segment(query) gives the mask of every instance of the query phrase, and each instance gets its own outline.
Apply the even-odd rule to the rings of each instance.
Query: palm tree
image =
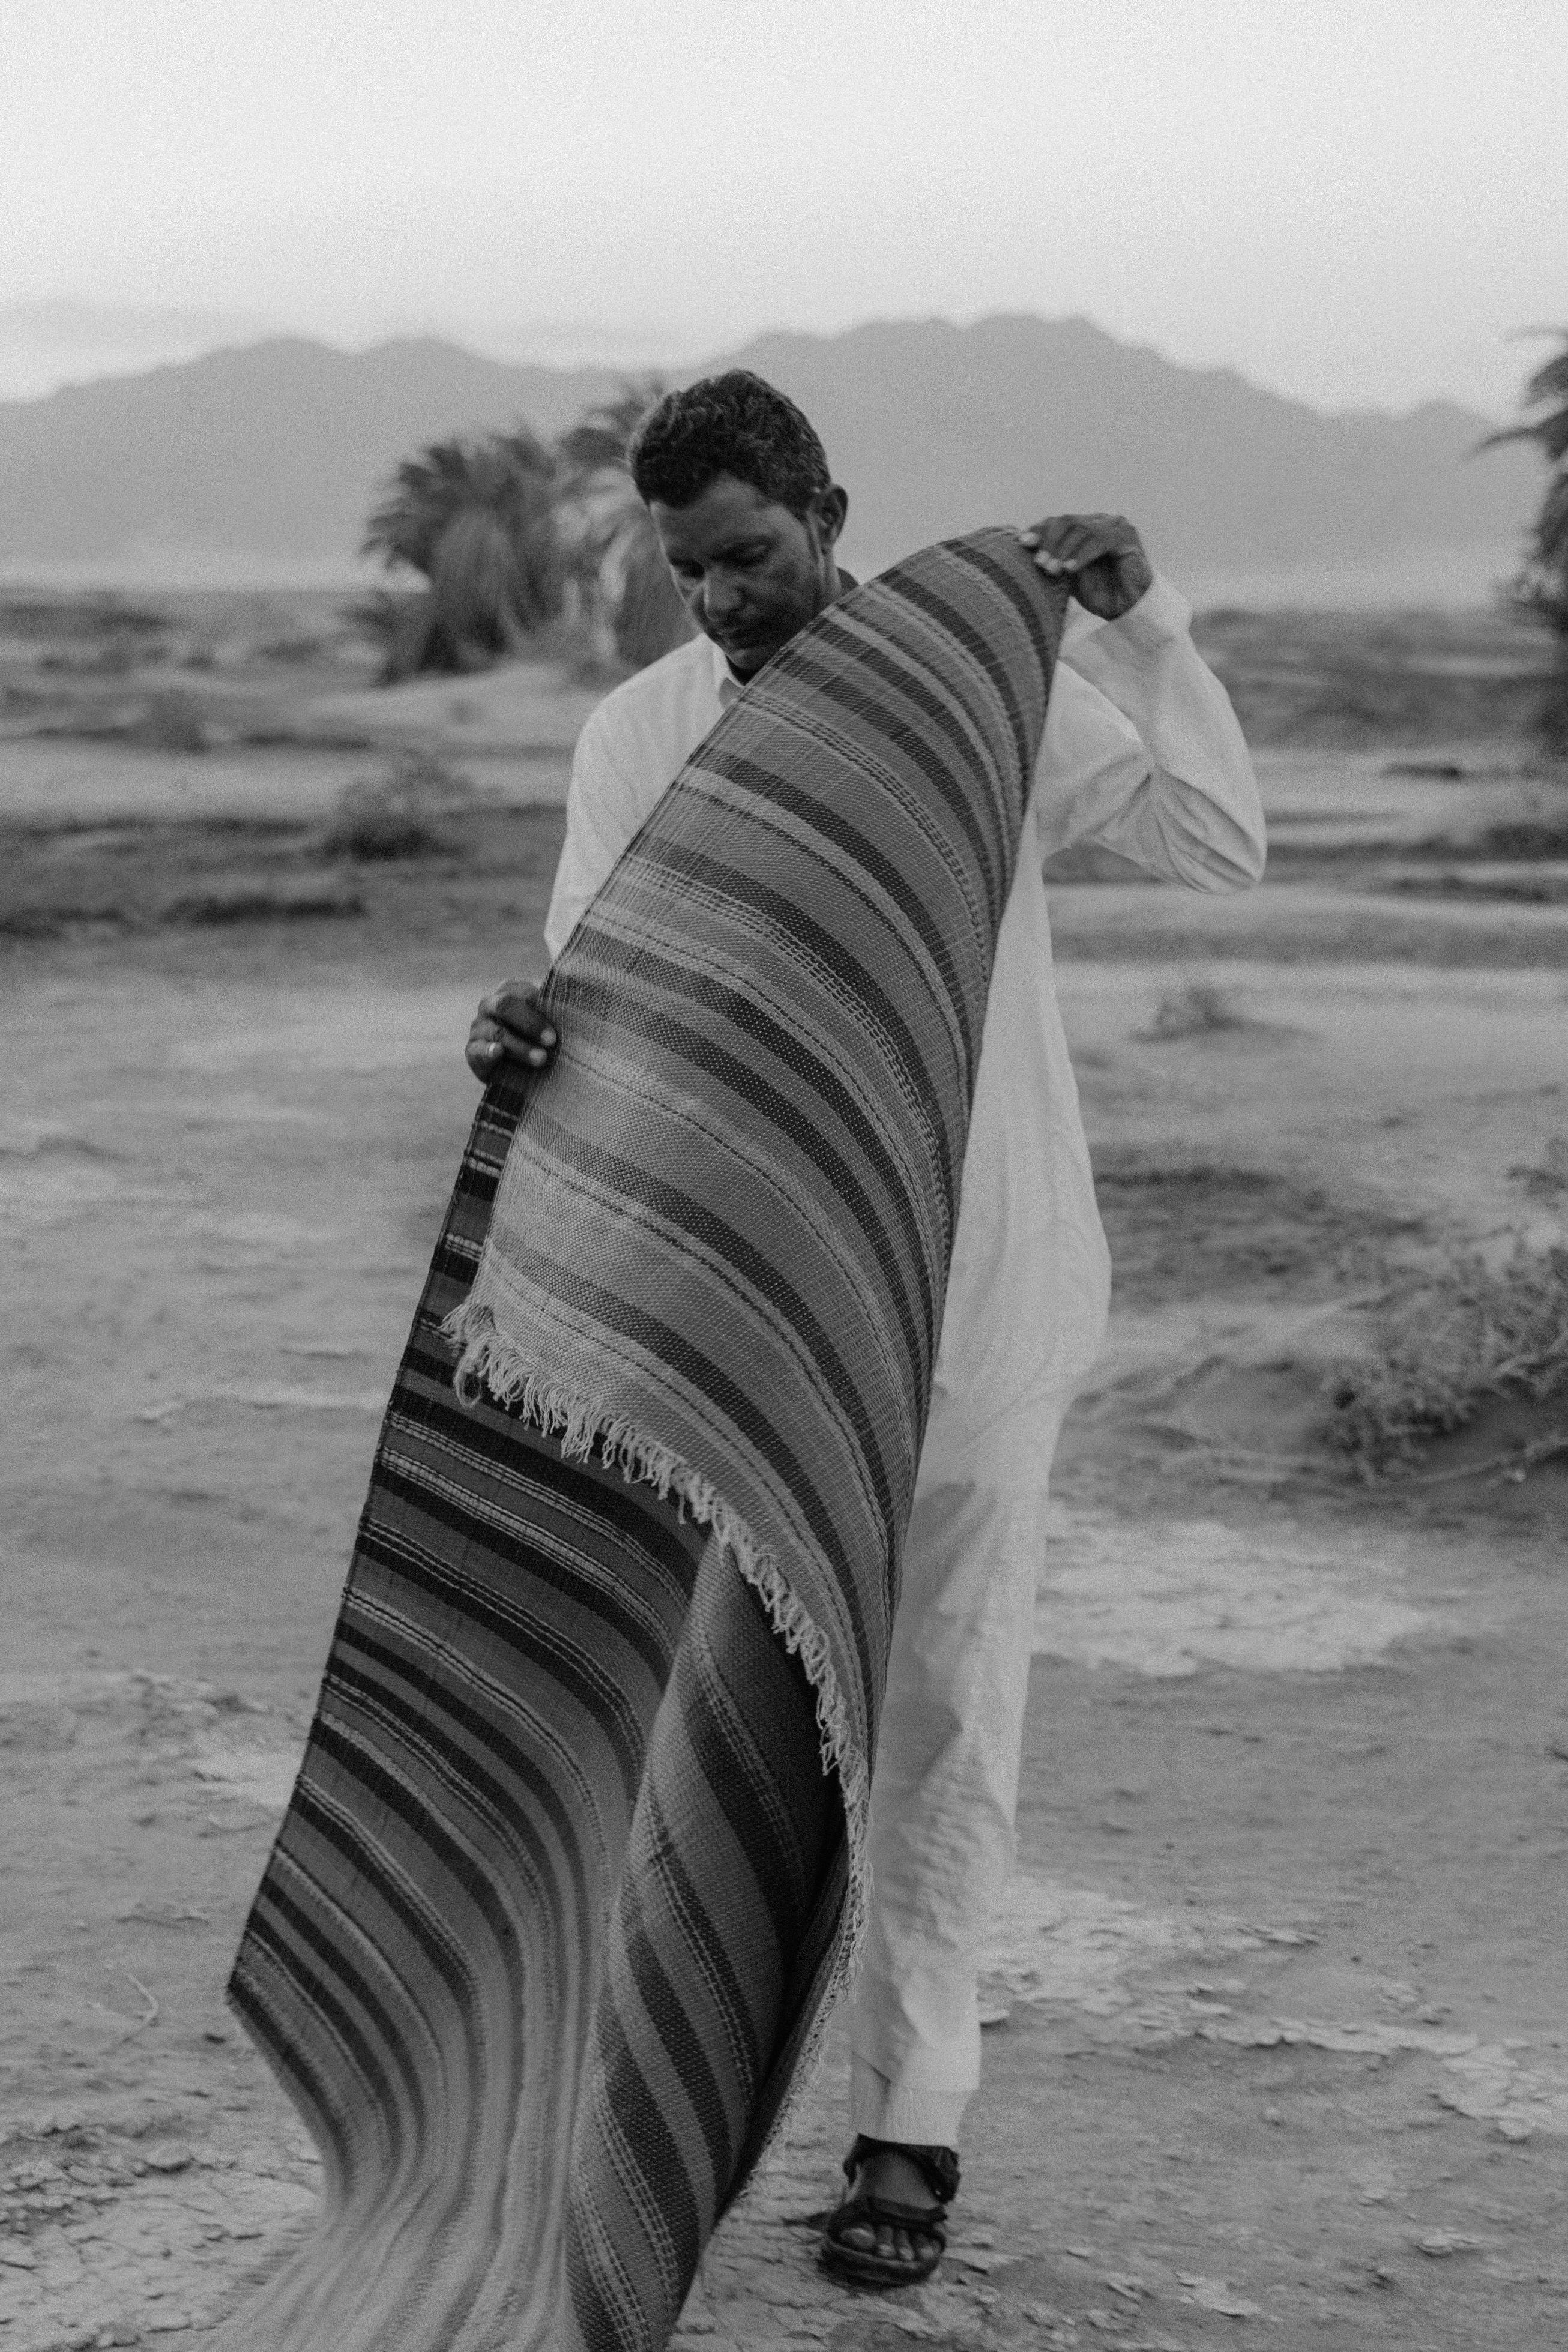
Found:
[[[563,527],[573,567],[589,602],[607,614],[617,655],[638,668],[687,640],[693,629],[671,579],[656,532],[626,469],[626,448],[640,416],[667,389],[657,376],[636,383],[626,383],[616,399],[595,406],[558,443]]]
[[[1556,639],[1555,671],[1540,713],[1540,730],[1552,751],[1568,754],[1568,329],[1541,330],[1562,337],[1563,348],[1537,369],[1525,386],[1521,408],[1543,412],[1535,417],[1489,436],[1479,446],[1484,448],[1525,439],[1538,443],[1552,471],[1527,543],[1523,567],[1507,593],[1513,606],[1546,626]]]
[[[383,637],[387,678],[424,670],[468,670],[517,652],[560,609],[563,568],[554,514],[559,478],[554,458],[525,425],[510,431],[433,444],[400,467],[368,526],[363,551],[381,554],[389,569],[403,564],[422,574],[429,585],[416,598],[379,595],[359,615]]]

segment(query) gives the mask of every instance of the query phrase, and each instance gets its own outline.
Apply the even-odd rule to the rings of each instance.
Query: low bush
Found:
[[[164,903],[158,919],[169,926],[203,928],[264,921],[351,918],[363,914],[363,901],[355,888],[328,882],[310,884],[241,880],[215,884],[181,894]]]
[[[1521,1249],[1497,1272],[1478,1257],[1466,1258],[1405,1296],[1393,1309],[1380,1354],[1335,1366],[1325,1386],[1325,1412],[1319,1432],[1331,1448],[1368,1474],[1411,1458],[1424,1443],[1465,1427],[1490,1398],[1568,1396],[1568,1247],[1537,1254]]]
[[[336,815],[321,844],[323,855],[362,862],[394,861],[449,854],[453,845],[437,820],[465,810],[476,798],[473,783],[428,753],[414,751],[398,755],[385,777],[352,782],[340,794]]]
[[[1548,1140],[1541,1161],[1511,1165],[1509,1171],[1510,1178],[1520,1182],[1531,1197],[1554,1203],[1568,1194],[1568,1134],[1556,1134]]]
[[[365,804],[342,811],[322,843],[324,853],[331,857],[347,856],[357,863],[404,860],[441,854],[447,846],[444,837],[416,814],[384,806]]]
[[[1244,1029],[1251,1025],[1224,990],[1211,982],[1191,979],[1181,989],[1163,995],[1148,1029],[1138,1034],[1144,1042],[1166,1042],[1195,1035]]]

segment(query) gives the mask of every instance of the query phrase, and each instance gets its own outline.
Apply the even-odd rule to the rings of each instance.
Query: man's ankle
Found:
[[[902,2202],[929,2201],[943,2206],[952,2202],[959,2189],[961,2175],[957,2152],[949,2147],[894,2141],[858,2134],[844,2168],[857,2179],[868,2177],[868,2184],[876,2192]]]

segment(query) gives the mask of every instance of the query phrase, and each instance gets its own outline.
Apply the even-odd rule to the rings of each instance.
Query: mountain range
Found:
[[[731,364],[752,367],[802,402],[852,498],[846,553],[857,569],[874,570],[919,544],[992,520],[1030,521],[1049,511],[1110,508],[1136,520],[1158,564],[1193,592],[1296,582],[1364,585],[1476,593],[1510,567],[1542,485],[1533,452],[1510,446],[1471,461],[1492,420],[1438,401],[1405,414],[1326,414],[1254,386],[1232,370],[1194,370],[1115,339],[1084,320],[998,315],[962,329],[940,320],[869,323],[834,336],[773,333],[672,381]],[[612,371],[505,365],[437,340],[392,341],[353,355],[304,339],[276,339],[0,406],[0,572],[206,574],[351,570],[377,488],[399,461],[437,437],[524,420],[548,439],[620,386]]]

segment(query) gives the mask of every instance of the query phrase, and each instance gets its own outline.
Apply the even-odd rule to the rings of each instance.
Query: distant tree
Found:
[[[625,383],[617,398],[593,407],[556,445],[561,471],[562,527],[569,561],[587,602],[605,616],[619,658],[639,668],[689,638],[693,629],[671,578],[653,526],[632,482],[625,454],[632,432],[643,414],[667,389],[657,376]]]
[[[428,586],[414,597],[380,593],[359,610],[359,618],[382,638],[388,679],[423,671],[463,671],[479,668],[522,647],[561,608],[563,567],[555,512],[560,479],[555,458],[525,425],[511,431],[437,443],[401,465],[369,522],[363,551],[422,574]]]
[[[1540,729],[1552,751],[1568,755],[1568,330],[1546,330],[1563,338],[1563,349],[1539,367],[1527,382],[1521,405],[1527,412],[1539,409],[1540,415],[1487,436],[1481,448],[1528,439],[1539,445],[1550,468],[1549,481],[1526,546],[1524,565],[1507,593],[1513,607],[1547,627],[1554,638],[1556,657],[1554,674],[1541,709]]]

